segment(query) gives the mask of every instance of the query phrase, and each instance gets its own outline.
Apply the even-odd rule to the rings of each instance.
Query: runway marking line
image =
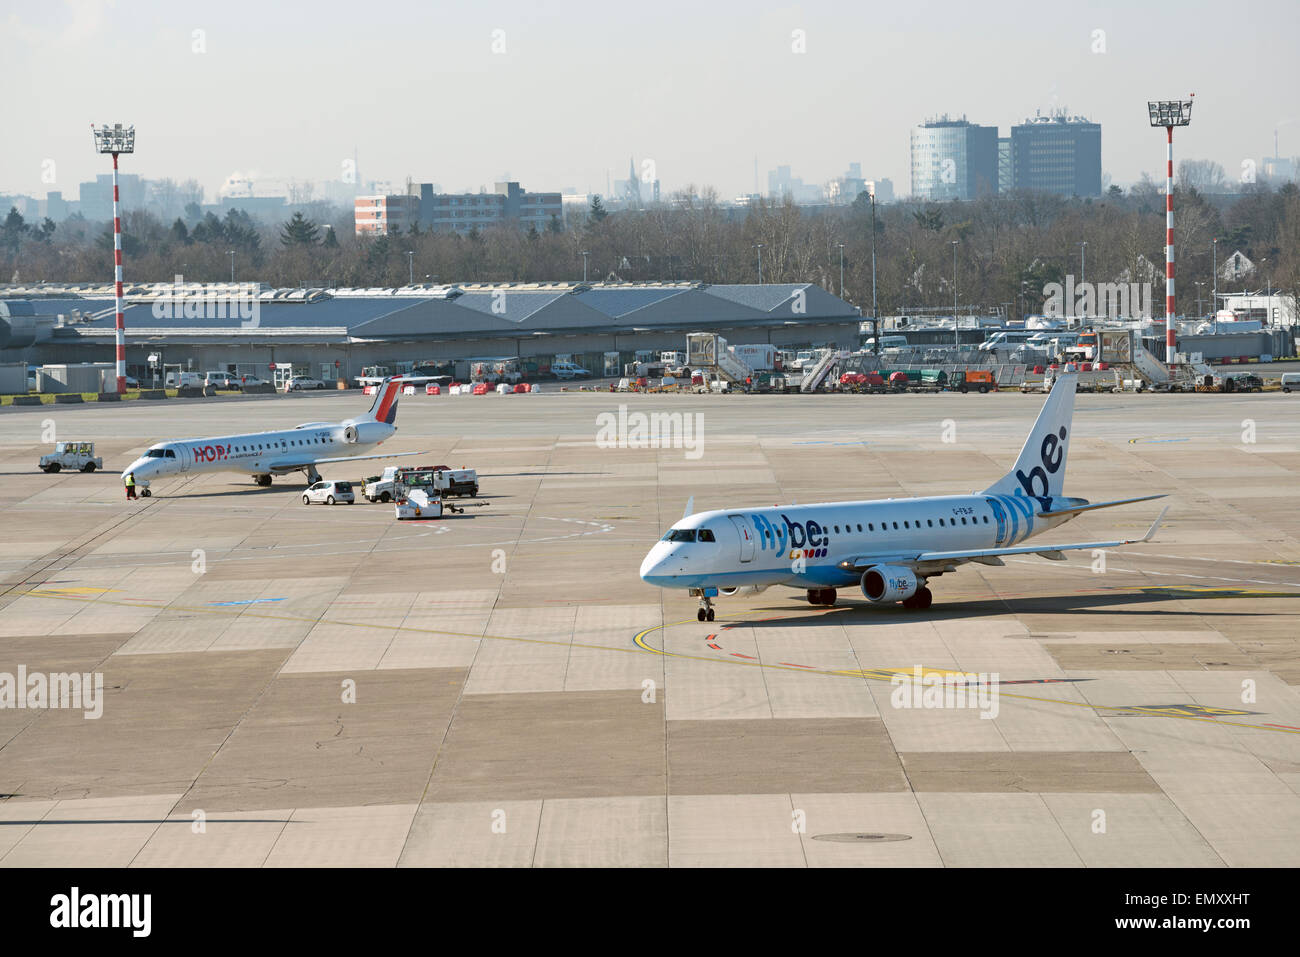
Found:
[[[848,670],[804,669],[797,666],[767,663],[755,658],[744,660],[672,652],[649,645],[645,636],[676,626],[694,624],[693,619],[658,625],[640,631],[633,637],[633,647],[599,645],[591,643],[513,636],[464,633],[411,626],[330,620],[325,618],[253,612],[246,607],[234,612],[208,606],[167,606],[168,610],[272,621],[334,625],[344,627],[385,629],[474,640],[494,640],[529,644],[635,653],[641,652],[659,656],[777,670],[788,670],[837,677],[874,680],[894,680],[894,673],[876,675],[866,670]],[[13,594],[56,600],[158,609],[154,606],[131,600],[117,600],[37,590],[16,590]],[[1001,691],[1001,697],[1081,708],[1095,712],[1110,711],[1130,712],[1135,715],[1150,714],[1127,706],[1100,705]],[[1224,721],[1219,718],[1166,713],[1153,716],[1182,720],[1199,721],[1225,726],[1300,734],[1300,729],[1279,725]],[[736,626],[747,623],[739,620]]]

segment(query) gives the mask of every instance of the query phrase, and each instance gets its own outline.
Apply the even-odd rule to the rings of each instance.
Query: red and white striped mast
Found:
[[[119,395],[126,391],[126,361],[120,205],[118,177],[118,154],[134,152],[134,126],[125,128],[119,123],[110,129],[106,124],[97,130],[92,126],[97,152],[111,154],[113,163],[113,210],[115,278],[115,300],[116,390]]]
[[[1176,345],[1175,264],[1173,222],[1173,130],[1175,126],[1189,126],[1192,101],[1190,97],[1186,100],[1172,101],[1148,101],[1148,107],[1151,127],[1163,126],[1167,133],[1166,216],[1166,364],[1172,367],[1175,363]]]

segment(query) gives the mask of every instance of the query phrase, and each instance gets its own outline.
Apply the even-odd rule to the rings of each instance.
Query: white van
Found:
[[[880,347],[882,350],[891,348],[898,349],[907,349],[909,344],[906,336],[900,335],[884,335],[880,337]],[[875,337],[869,337],[864,341],[863,345],[864,351],[874,351],[875,341]]]
[[[1291,372],[1282,374],[1281,381],[1282,392],[1289,393],[1293,390],[1300,390],[1300,372]]]
[[[1006,351],[1025,344],[1037,334],[1033,331],[1001,330],[993,333],[978,347],[978,351],[991,351],[995,350]]]
[[[204,379],[199,373],[190,371],[173,371],[166,372],[165,385],[172,388],[191,387],[203,387]]]

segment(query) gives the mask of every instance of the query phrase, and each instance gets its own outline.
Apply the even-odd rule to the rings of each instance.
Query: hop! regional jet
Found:
[[[324,422],[305,423],[291,430],[172,441],[154,444],[122,473],[123,479],[131,472],[146,496],[152,480],[165,476],[224,471],[233,471],[252,475],[260,486],[270,486],[273,476],[304,471],[310,485],[321,479],[316,467],[321,464],[422,454],[418,452],[379,454],[337,454],[351,451],[364,452],[381,444],[396,432],[395,420],[402,380],[394,377],[385,380],[377,387],[374,401],[367,414],[336,423]]]
[[[697,619],[714,621],[713,597],[760,592],[775,584],[807,590],[808,601],[815,605],[834,605],[838,587],[858,586],[872,604],[902,603],[908,609],[927,609],[934,599],[926,582],[970,562],[1001,567],[1005,555],[1035,554],[1060,562],[1068,550],[1111,548],[1151,540],[1168,509],[1163,509],[1142,539],[1062,544],[1018,545],[1087,511],[1165,497],[1156,495],[1090,504],[1087,500],[1062,495],[1077,376],[1069,371],[1057,379],[1012,470],[980,494],[832,503],[770,508],[718,510],[685,515],[647,554],[639,570],[643,580],[658,587],[684,589],[701,601]]]

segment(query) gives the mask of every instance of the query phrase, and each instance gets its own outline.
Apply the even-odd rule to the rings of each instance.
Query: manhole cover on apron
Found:
[[[829,834],[814,835],[814,840],[842,843],[858,843],[863,844],[902,841],[911,839],[911,835],[901,834],[875,833],[833,833]]]

